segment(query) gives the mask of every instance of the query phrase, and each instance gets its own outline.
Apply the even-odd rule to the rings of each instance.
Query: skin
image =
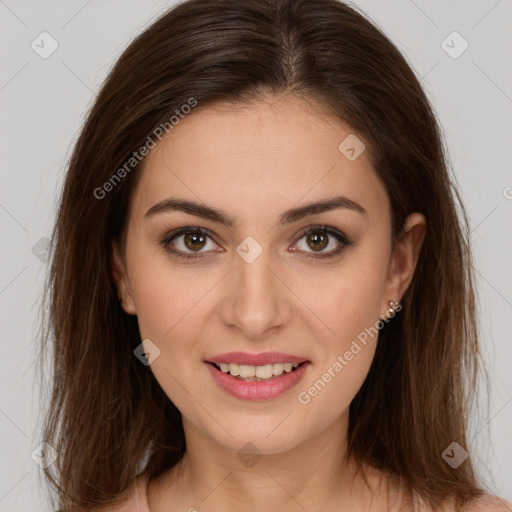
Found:
[[[363,383],[372,362],[378,337],[372,336],[352,360],[307,404],[300,404],[297,394],[313,385],[365,329],[375,325],[388,308],[388,300],[400,301],[411,281],[427,225],[422,214],[412,213],[406,221],[403,235],[392,251],[390,201],[365,152],[352,162],[337,149],[352,129],[327,115],[316,104],[291,96],[267,97],[246,105],[219,104],[195,109],[170,132],[146,158],[128,212],[125,252],[114,243],[114,276],[125,313],[137,315],[142,339],[150,339],[161,351],[150,367],[161,387],[182,413],[188,451],[179,465],[148,484],[148,500],[151,512],[182,510],[264,510],[297,511],[364,510],[387,510],[388,491],[396,490],[396,482],[387,482],[376,472],[370,474],[371,489],[366,487],[345,456],[349,405]],[[203,361],[228,351],[266,352],[277,351],[301,356],[312,362],[299,384],[281,396],[265,401],[244,401],[228,395],[215,384]],[[198,202],[222,210],[236,219],[234,229],[183,212],[169,211],[144,218],[148,208],[171,196]],[[285,210],[342,194],[361,205],[366,213],[340,208],[302,218],[288,225],[277,225],[277,219]],[[339,255],[323,259],[306,258],[319,252],[301,231],[320,224],[345,233],[351,242]],[[160,242],[171,231],[184,226],[200,226],[213,234],[195,252],[180,234],[169,245],[188,254],[202,253],[205,257],[187,261],[168,253]],[[264,251],[250,264],[236,253],[237,246],[250,235]],[[262,457],[249,468],[236,455],[248,441],[257,447]],[[319,253],[332,253],[341,245],[336,238],[322,231],[329,241]]]

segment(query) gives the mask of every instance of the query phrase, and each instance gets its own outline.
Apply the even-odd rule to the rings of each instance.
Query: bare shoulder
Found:
[[[494,496],[486,494],[474,501],[463,509],[463,512],[512,512],[512,504],[504,499]]]

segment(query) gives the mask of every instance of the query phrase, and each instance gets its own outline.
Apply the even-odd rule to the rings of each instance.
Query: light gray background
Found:
[[[174,3],[169,1],[59,0],[0,0],[0,160],[1,164],[0,211],[1,257],[0,282],[0,321],[3,352],[0,363],[0,511],[51,511],[38,482],[39,468],[30,455],[41,442],[35,429],[40,409],[34,370],[34,361],[37,312],[46,264],[33,254],[32,247],[50,233],[66,163],[83,118],[109,68],[129,42],[139,31]],[[451,159],[471,221],[481,318],[481,340],[491,379],[490,417],[480,417],[473,430],[471,452],[490,490],[512,502],[512,346],[511,339],[512,299],[511,243],[512,192],[511,154],[512,88],[511,52],[512,0],[434,0],[357,0],[355,4],[366,12],[393,40],[419,75],[439,117],[447,141]],[[60,46],[48,59],[42,59],[30,46],[43,30],[49,32]],[[455,60],[440,45],[455,30],[469,43],[469,48]],[[457,50],[461,42],[447,43]]]

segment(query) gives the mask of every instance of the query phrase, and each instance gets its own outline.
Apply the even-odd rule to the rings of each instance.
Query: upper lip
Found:
[[[266,352],[257,354],[253,354],[246,352],[230,352],[214,356],[206,360],[207,362],[218,363],[233,363],[245,365],[262,366],[267,364],[290,363],[301,363],[309,360],[303,357],[283,353],[271,352]]]

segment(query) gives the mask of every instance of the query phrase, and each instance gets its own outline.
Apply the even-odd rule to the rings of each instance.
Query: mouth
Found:
[[[227,374],[239,380],[247,382],[262,382],[274,380],[286,374],[294,372],[303,365],[310,361],[304,361],[300,363],[277,363],[262,365],[246,365],[234,363],[217,363],[208,361],[206,362],[223,373]]]
[[[224,361],[203,361],[207,368],[213,380],[222,391],[240,400],[259,401],[276,399],[290,390],[298,384],[311,364],[310,360],[305,360],[295,357],[293,362],[268,362],[264,364],[255,365],[230,362],[224,357]],[[261,360],[257,362],[266,362]]]

